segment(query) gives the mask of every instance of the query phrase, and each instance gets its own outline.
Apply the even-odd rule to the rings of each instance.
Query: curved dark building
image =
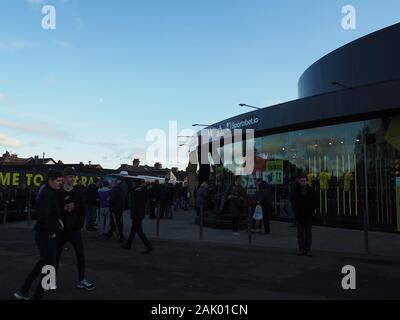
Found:
[[[262,179],[270,184],[274,199],[274,219],[289,220],[293,217],[289,197],[292,185],[300,173],[306,174],[310,185],[316,189],[319,196],[319,207],[314,219],[316,224],[355,228],[363,228],[365,209],[369,210],[369,229],[400,233],[400,41],[400,23],[359,39],[336,50],[316,62],[305,71],[299,81],[299,99],[244,114],[217,123],[206,129],[254,129],[254,167],[251,174],[240,176],[241,183],[246,190],[248,203],[252,202],[256,181]],[[235,169],[241,165],[226,163],[221,165],[200,166],[200,177],[204,180],[206,176],[214,188],[214,198],[208,209],[207,218],[210,224],[223,225],[228,216],[223,207],[224,194],[230,184],[238,178]],[[227,148],[236,146],[224,145],[217,150],[222,159]],[[248,215],[243,203],[243,219]],[[202,145],[211,150],[211,146]]]
[[[400,43],[398,40],[400,29],[400,23],[361,38],[334,51],[316,62],[305,71],[298,82],[299,98],[328,93],[343,88],[357,87],[382,82],[399,79],[400,77],[400,64],[399,60],[400,52]]]

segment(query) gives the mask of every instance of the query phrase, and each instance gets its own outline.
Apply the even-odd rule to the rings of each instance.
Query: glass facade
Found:
[[[355,228],[363,228],[363,216],[366,205],[366,191],[368,191],[370,217],[370,229],[400,233],[400,116],[396,116],[302,130],[255,138],[255,161],[253,175],[241,177],[242,185],[246,190],[249,198],[253,197],[256,190],[256,180],[262,179],[272,186],[274,201],[274,218],[288,220],[294,218],[289,199],[291,189],[299,173],[306,173],[309,185],[314,187],[319,196],[319,204],[315,219],[316,224]],[[216,194],[221,194],[234,179],[234,164],[225,166],[212,166],[211,178],[218,191]],[[368,190],[365,189],[366,184],[364,166],[364,141],[366,141],[367,159],[367,180]],[[223,158],[225,146],[220,149],[220,153]]]

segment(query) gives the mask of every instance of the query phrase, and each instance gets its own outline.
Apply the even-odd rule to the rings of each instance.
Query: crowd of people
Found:
[[[37,188],[29,188],[26,184],[22,183],[18,188],[0,187],[0,210],[5,210],[6,207],[10,211],[14,211],[20,216],[25,215],[28,211],[30,207],[34,207],[37,193]]]
[[[191,195],[187,184],[174,184],[167,182],[162,184],[157,181],[151,183],[136,179],[125,179],[122,175],[110,181],[97,178],[87,188],[82,184],[73,168],[67,168],[62,172],[50,169],[46,181],[39,190],[36,199],[36,209],[35,240],[40,258],[14,296],[20,300],[30,299],[29,292],[34,281],[38,278],[43,278],[42,270],[43,266],[53,266],[58,271],[62,254],[67,243],[71,244],[75,252],[77,260],[78,277],[77,288],[93,291],[94,285],[87,280],[85,270],[85,251],[81,230],[85,227],[88,232],[99,232],[109,240],[116,233],[123,249],[129,250],[136,235],[141,239],[146,249],[142,253],[149,254],[154,247],[144,233],[142,223],[147,213],[149,218],[172,219],[174,211],[178,209],[188,210]],[[253,228],[264,226],[264,232],[270,235],[270,224],[273,208],[272,187],[262,180],[258,181],[256,194],[251,202],[240,184],[240,180],[236,179],[225,194],[223,207],[230,211],[232,219],[233,235],[239,235],[241,213],[244,201],[253,214]],[[294,186],[290,197],[295,216],[299,251],[298,255],[311,256],[312,230],[312,221],[317,205],[317,198],[315,190],[307,184],[306,176],[301,175]],[[194,192],[198,217],[208,204],[210,194],[208,182],[203,182]],[[129,235],[125,239],[123,224],[123,215],[126,210],[130,210],[131,224]],[[34,299],[41,299],[45,291],[40,280],[32,297]],[[26,203],[26,194],[19,191],[17,199]],[[20,205],[18,210],[23,210],[24,205]]]
[[[260,179],[257,183],[257,191],[253,196],[249,196],[241,185],[240,178],[237,178],[227,189],[221,196],[220,212],[228,211],[231,218],[233,235],[238,237],[240,228],[241,214],[247,216],[247,211],[250,207],[251,219],[251,223],[253,232],[261,232],[262,225],[264,228],[264,234],[271,234],[271,221],[274,201],[273,190],[264,180]],[[316,192],[313,187],[308,185],[306,176],[301,174],[297,177],[290,194],[290,200],[294,214],[294,224],[297,228],[297,237],[299,250],[298,255],[311,256],[312,232],[312,225],[313,215],[316,211],[318,198]],[[209,184],[203,181],[195,192],[197,215],[198,217],[201,211],[206,209],[209,205],[210,201],[210,195]]]
[[[41,299],[45,291],[42,285],[43,276],[42,272],[43,266],[54,266],[57,272],[65,244],[70,243],[74,249],[77,260],[78,278],[77,287],[81,289],[92,290],[96,287],[86,279],[85,270],[85,256],[84,243],[81,232],[84,227],[89,232],[99,232],[105,237],[110,239],[116,233],[123,249],[130,250],[136,233],[146,247],[144,254],[148,254],[153,251],[153,246],[143,231],[142,221],[147,213],[152,218],[173,218],[173,212],[178,209],[188,210],[190,194],[187,184],[178,183],[174,185],[168,181],[164,184],[160,184],[158,180],[152,183],[148,183],[143,180],[129,179],[120,176],[110,181],[97,178],[85,188],[73,168],[66,168],[62,173],[55,170],[49,170],[46,181],[39,189],[35,201],[36,221],[35,228],[35,240],[39,253],[39,259],[19,289],[14,295],[19,300],[30,300],[29,291],[36,278],[40,278],[31,299]],[[123,213],[129,209],[132,223],[128,237],[125,242],[123,223]],[[20,196],[21,200],[21,207],[26,205],[28,198]]]

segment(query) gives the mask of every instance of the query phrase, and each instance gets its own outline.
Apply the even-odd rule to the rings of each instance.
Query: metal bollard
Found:
[[[159,204],[156,209],[157,211],[157,217],[156,232],[156,236],[159,237],[160,229],[160,217],[161,209]]]
[[[202,205],[200,208],[200,224],[199,222],[200,226],[200,240],[203,240],[203,226],[204,210]]]
[[[8,213],[7,204],[4,204],[4,208],[3,219],[3,224],[6,225],[7,223],[7,215]]]
[[[31,226],[31,203],[32,202],[28,201],[28,209],[27,216],[28,214],[27,225],[30,226]]]
[[[252,216],[252,210],[250,206],[248,209],[248,241],[251,246],[252,242],[252,234],[251,230]]]

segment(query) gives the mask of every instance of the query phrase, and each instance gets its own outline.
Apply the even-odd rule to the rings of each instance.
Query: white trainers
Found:
[[[30,300],[30,296],[29,298],[28,296],[23,294],[19,291],[18,290],[15,294],[14,292],[14,297],[18,300],[26,300],[24,301]]]
[[[95,289],[94,285],[90,283],[85,279],[83,280],[82,281],[78,283],[77,288],[82,289],[86,289],[84,290],[90,291]]]

